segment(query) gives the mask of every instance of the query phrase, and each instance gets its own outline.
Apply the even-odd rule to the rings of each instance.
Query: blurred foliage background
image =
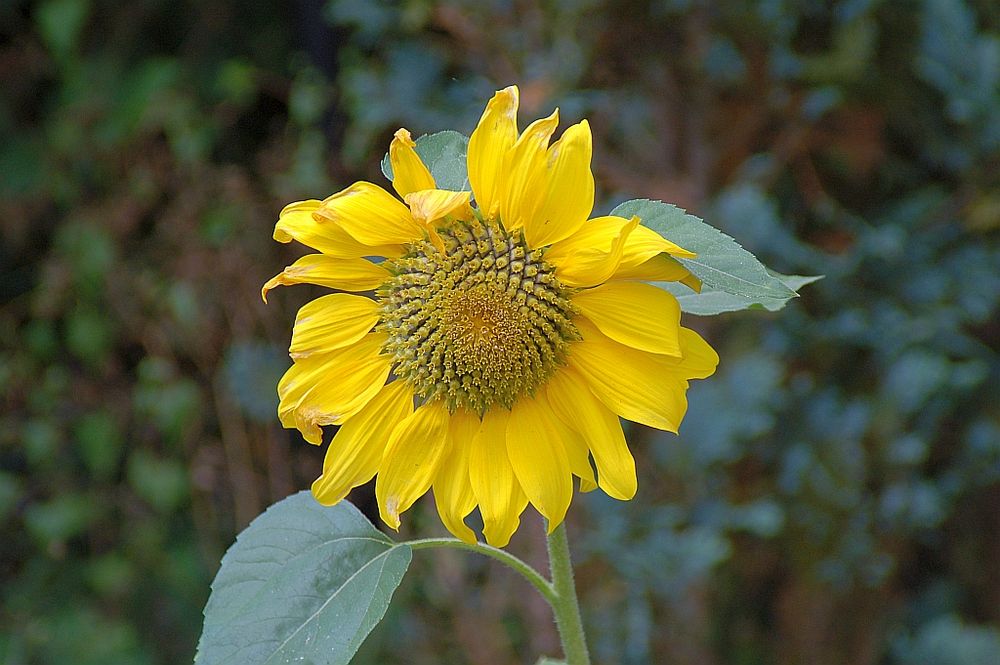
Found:
[[[516,81],[522,88],[522,122],[560,106],[565,125],[587,116],[593,125],[600,212],[634,195],[676,202],[730,233],[778,271],[827,275],[783,311],[687,319],[721,351],[720,373],[690,390],[691,408],[679,438],[638,427],[628,432],[640,469],[640,495],[624,505],[594,493],[576,502],[569,519],[592,647],[597,663],[694,665],[767,663],[989,665],[1000,651],[1000,5],[990,0],[624,0],[465,0],[114,2],[107,0],[10,1],[0,8],[0,664],[161,664],[191,662],[211,577],[233,536],[268,504],[306,486],[320,471],[322,453],[275,423],[275,393],[296,308],[315,294],[300,286],[262,306],[258,287],[302,251],[270,241],[276,214],[287,201],[326,196],[360,178],[382,183],[378,163],[395,129],[470,131],[493,90]],[[559,649],[547,608],[512,573],[465,554],[437,552],[418,555],[387,617],[357,657],[360,663],[527,663]],[[532,515],[510,547],[543,566],[543,532]],[[444,533],[424,502],[409,513],[403,536]],[[370,509],[370,486],[351,497]]]

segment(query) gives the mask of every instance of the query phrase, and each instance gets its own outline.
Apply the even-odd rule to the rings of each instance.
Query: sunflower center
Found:
[[[416,242],[404,257],[386,263],[394,275],[378,292],[381,309],[381,327],[390,337],[383,351],[395,357],[395,374],[413,385],[417,395],[425,400],[444,398],[452,410],[460,406],[481,413],[496,404],[509,408],[521,397],[537,390],[564,359],[567,343],[580,338],[571,320],[574,313],[567,290],[556,280],[554,268],[543,260],[541,250],[529,250],[520,234],[512,234],[494,224],[473,220],[437,230],[442,242]]]

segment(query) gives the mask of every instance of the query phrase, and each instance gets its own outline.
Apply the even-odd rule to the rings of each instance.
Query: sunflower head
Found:
[[[294,363],[279,383],[279,418],[286,427],[297,427],[309,442],[320,444],[323,425],[339,425],[312,491],[320,503],[337,503],[353,488],[377,476],[376,493],[383,521],[397,529],[400,515],[432,487],[441,521],[459,538],[476,539],[464,520],[478,506],[489,543],[505,546],[530,501],[554,528],[562,521],[572,497],[574,475],[584,491],[599,487],[615,498],[628,499],[636,492],[635,465],[624,438],[619,417],[675,432],[685,412],[688,380],[713,374],[719,357],[696,333],[680,326],[680,309],[674,296],[646,281],[677,281],[698,289],[699,283],[675,258],[694,256],[641,224],[639,218],[590,217],[594,199],[590,128],[585,120],[570,127],[552,143],[558,112],[517,132],[518,88],[510,87],[495,93],[468,143],[468,192],[440,189],[407,130],[399,129],[388,150],[396,196],[371,183],[360,182],[326,199],[297,202],[283,209],[273,236],[281,242],[296,240],[319,251],[301,258],[263,286],[263,294],[279,285],[311,283],[337,290],[304,306],[296,319],[290,351]]]
[[[574,313],[569,291],[559,283],[554,267],[544,260],[542,250],[529,248],[520,232],[509,233],[496,220],[457,220],[436,230],[441,246],[426,239],[415,243],[406,255],[389,263],[390,278],[377,292],[380,303],[381,327],[389,337],[384,352],[396,359],[395,376],[412,384],[419,400],[444,399],[452,413],[460,406],[481,415],[494,406],[511,409],[520,396],[533,394],[565,360],[567,345],[580,337],[572,321]]]

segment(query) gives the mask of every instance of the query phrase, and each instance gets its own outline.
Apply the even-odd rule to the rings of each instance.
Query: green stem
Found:
[[[558,600],[554,586],[541,574],[528,564],[517,557],[501,549],[480,543],[470,544],[455,538],[429,538],[410,541],[405,543],[415,550],[433,548],[445,548],[466,550],[493,558],[503,563],[521,574],[528,582],[534,586],[550,605],[555,607]]]
[[[566,532],[565,523],[561,523],[547,538],[547,542],[551,571],[552,581],[555,597],[551,602],[567,665],[590,665],[590,660],[575,588],[572,565]]]
[[[563,648],[566,665],[591,665],[575,588],[573,573],[565,527],[563,522],[546,538],[552,578],[551,582],[527,563],[502,549],[479,543],[470,544],[455,538],[429,538],[404,542],[413,549],[446,548],[469,551],[494,558],[520,573],[529,583],[533,585],[552,607]]]

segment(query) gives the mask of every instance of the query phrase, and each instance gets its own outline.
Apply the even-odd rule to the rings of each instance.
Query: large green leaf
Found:
[[[687,313],[705,316],[747,309],[762,309],[770,311],[777,311],[783,307],[791,298],[750,298],[706,287],[699,293],[695,293],[685,286],[675,282],[656,282],[655,284],[669,291],[676,296],[682,310]],[[768,271],[794,291],[819,279],[823,276],[810,276],[782,275],[772,271]]]
[[[421,136],[415,140],[415,150],[434,177],[437,188],[455,191],[466,191],[470,189],[467,170],[467,151],[469,139],[459,132],[448,130],[433,134]],[[382,170],[387,179],[393,180],[392,167],[387,153],[382,160]]]
[[[376,530],[358,510],[344,500],[334,507],[321,507],[308,492],[301,492],[273,505],[240,534],[223,559],[204,612],[205,622],[195,661],[196,665],[244,665],[292,663],[319,665],[346,664],[383,615],[411,560],[411,548],[393,542]]]
[[[706,295],[713,292],[723,292],[753,304],[778,300],[783,302],[798,295],[783,282],[770,273],[752,254],[741,247],[735,240],[678,207],[658,201],[639,199],[625,202],[616,207],[610,214],[627,218],[638,216],[642,223],[678,245],[697,254],[694,259],[679,259],[705,286]]]

